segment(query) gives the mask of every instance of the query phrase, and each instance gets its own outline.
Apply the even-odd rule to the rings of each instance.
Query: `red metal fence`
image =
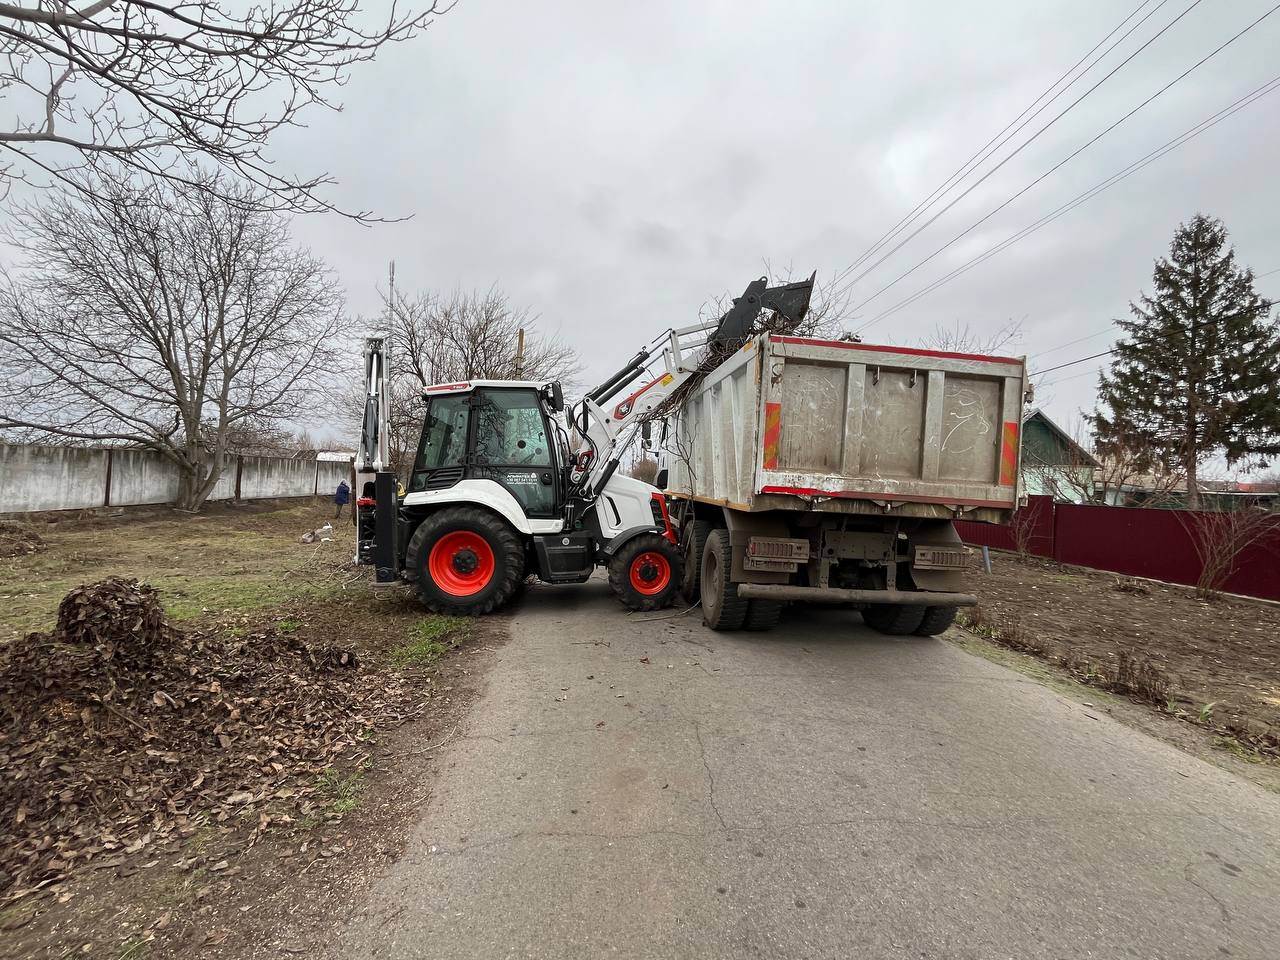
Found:
[[[1056,503],[1049,497],[1031,497],[1009,525],[994,525],[969,521],[956,522],[961,536],[967,543],[1008,550],[1024,549],[1030,553],[1069,564],[1194,586],[1202,570],[1193,533],[1201,515],[1184,511]],[[1242,550],[1224,587],[1225,591],[1280,601],[1280,517],[1275,518],[1268,532]]]

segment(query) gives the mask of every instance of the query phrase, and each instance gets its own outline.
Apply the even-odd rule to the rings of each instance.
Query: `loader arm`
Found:
[[[756,330],[756,323],[763,310],[771,310],[775,325],[789,333],[807,314],[816,272],[806,280],[769,287],[766,277],[752,281],[726,312],[715,320],[667,331],[656,346],[643,348],[628,364],[578,402],[571,411],[573,425],[585,440],[576,457],[572,482],[579,505],[593,503],[616,470],[624,454],[636,438],[643,423],[662,413],[668,404],[739,349]]]

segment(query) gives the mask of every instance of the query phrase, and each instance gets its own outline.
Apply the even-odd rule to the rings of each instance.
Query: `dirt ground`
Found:
[[[1215,727],[1254,735],[1261,746],[1280,738],[1280,605],[1229,597],[1208,602],[1196,599],[1192,590],[993,551],[993,572],[987,576],[976,556],[969,581],[981,604],[972,619],[982,626],[1016,639],[1011,645],[1072,662],[1076,674],[1094,664],[1105,674],[1113,677],[1122,659],[1153,668],[1169,683],[1165,702],[1152,704],[1167,712]]]
[[[350,522],[338,527],[339,540],[308,545],[298,542],[303,531],[323,524],[333,507],[324,501],[284,501],[240,506],[217,505],[195,518],[159,509],[120,517],[89,517],[26,525],[39,547],[0,559],[7,578],[0,599],[0,648],[29,631],[51,629],[59,601],[69,588],[109,576],[138,577],[159,587],[169,618],[178,628],[243,637],[281,629],[310,647],[350,649],[359,656],[359,672],[373,688],[390,680],[409,689],[408,721],[370,730],[359,757],[340,759],[314,779],[324,803],[318,815],[261,832],[246,824],[214,823],[165,845],[91,861],[67,880],[15,898],[0,885],[0,957],[107,957],[116,960],[187,956],[238,958],[314,954],[383,865],[396,857],[414,817],[430,792],[436,750],[455,736],[463,713],[482,688],[486,671],[507,632],[502,618],[460,622],[429,616],[406,590],[376,591],[350,565]]]

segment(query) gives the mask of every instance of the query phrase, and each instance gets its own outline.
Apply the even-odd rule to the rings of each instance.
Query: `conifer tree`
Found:
[[[1199,509],[1198,468],[1208,458],[1221,453],[1229,464],[1265,464],[1268,456],[1280,453],[1280,318],[1270,317],[1272,303],[1255,293],[1253,270],[1238,268],[1223,222],[1199,214],[1176,230],[1168,257],[1155,261],[1153,293],[1130,303],[1131,318],[1115,321],[1122,331],[1109,370],[1099,376],[1099,406],[1091,418],[1099,452],[1105,455],[1138,450],[1148,451],[1152,464],[1183,472],[1187,483],[1189,509]]]

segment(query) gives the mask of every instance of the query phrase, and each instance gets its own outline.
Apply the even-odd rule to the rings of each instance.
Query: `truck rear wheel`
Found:
[[[487,614],[507,603],[520,585],[524,572],[524,553],[519,537],[505,521],[488,511],[467,507],[444,508],[422,520],[411,538],[406,551],[406,565],[416,583],[421,601],[428,609],[441,614],[468,615]]]
[[[635,611],[649,611],[669,607],[674,601],[681,581],[682,563],[678,549],[660,534],[649,533],[636,536],[625,544],[609,561],[608,571],[611,588],[625,606]]]
[[[873,604],[862,611],[864,622],[875,630],[888,635],[905,635],[912,634],[922,625],[927,607],[914,605],[882,604]]]
[[[748,611],[749,601],[738,596],[736,584],[732,582],[731,550],[728,530],[716,529],[709,532],[703,554],[700,581],[704,623],[713,630],[722,631],[742,629]]]
[[[708,534],[713,528],[707,520],[694,519],[685,526],[682,532],[682,546],[684,558],[684,568],[681,583],[681,592],[685,600],[691,604],[696,603],[700,596],[702,559]]]
[[[926,608],[922,623],[912,632],[920,636],[935,636],[944,632],[953,623],[956,613],[956,606],[931,606]]]

